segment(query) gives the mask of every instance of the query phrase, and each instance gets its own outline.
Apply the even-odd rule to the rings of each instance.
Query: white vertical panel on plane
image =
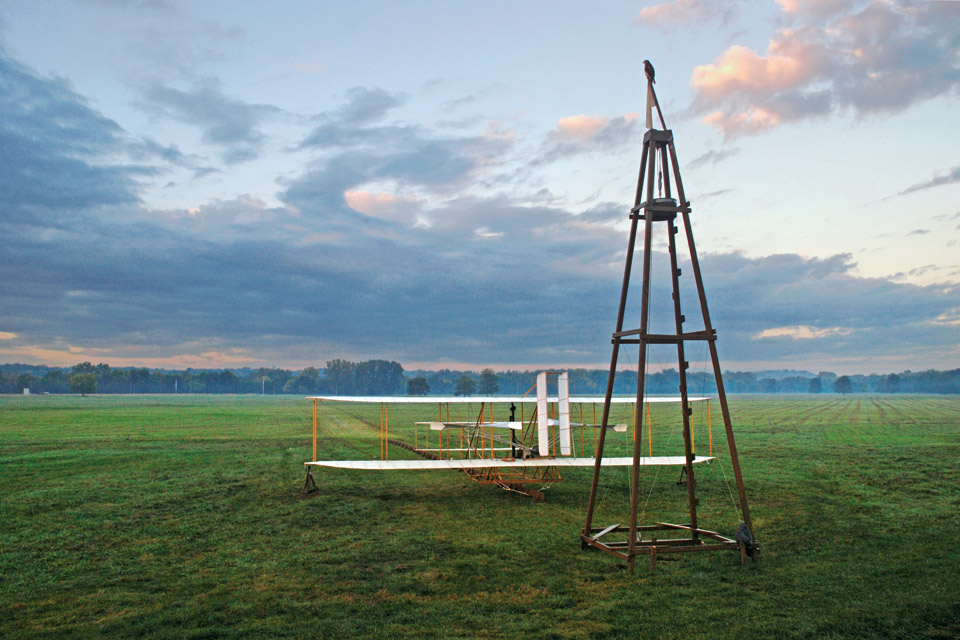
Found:
[[[569,388],[568,373],[563,371],[558,378],[558,396],[559,418],[559,431],[561,455],[567,456],[571,454],[571,444]]]
[[[546,372],[539,372],[537,378],[537,402],[538,424],[538,451],[541,456],[546,456],[550,454],[549,440],[548,413],[547,375]]]

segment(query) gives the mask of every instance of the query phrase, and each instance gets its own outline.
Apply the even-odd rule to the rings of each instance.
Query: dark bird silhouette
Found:
[[[655,70],[653,66],[649,60],[644,60],[644,69],[646,77],[650,83],[655,83]]]

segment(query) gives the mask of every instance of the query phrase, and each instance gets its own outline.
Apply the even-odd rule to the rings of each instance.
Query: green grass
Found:
[[[816,638],[960,638],[960,397],[819,396],[734,397],[731,405],[762,561],[741,568],[736,553],[692,554],[662,561],[652,574],[641,561],[634,575],[603,553],[579,550],[591,469],[575,469],[550,489],[545,504],[474,483],[457,472],[316,472],[322,495],[301,501],[302,462],[310,457],[310,404],[302,399],[246,397],[1,397],[0,407],[0,638],[82,637],[229,638],[273,637]],[[376,407],[336,406],[322,409],[319,458],[372,459],[379,453]],[[731,534],[737,523],[729,461],[721,454],[716,463],[698,468],[701,526]],[[675,469],[644,474],[645,518],[683,519],[685,488],[676,485]],[[612,469],[602,475],[596,524],[625,521],[628,505],[627,469]],[[397,407],[390,414],[391,436],[412,440],[411,419],[432,419],[437,407]],[[665,414],[654,413],[654,454],[671,454],[680,441]],[[612,436],[610,454],[629,449],[627,438]],[[698,453],[707,446],[702,413],[697,426]],[[723,441],[714,420],[715,445]]]

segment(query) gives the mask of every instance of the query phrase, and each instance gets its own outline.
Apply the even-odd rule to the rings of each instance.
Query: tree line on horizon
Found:
[[[114,367],[86,362],[65,368],[20,364],[0,364],[0,394],[18,394],[29,388],[30,393],[187,394],[399,395],[523,395],[536,384],[537,371],[460,371],[450,370],[406,372],[398,362],[378,359],[356,362],[333,358],[323,368],[307,367],[301,370],[278,368],[204,369],[169,370],[140,367]],[[727,393],[917,393],[960,394],[960,369],[861,375],[839,375],[829,372],[814,374],[806,372],[753,372],[727,371],[722,374]],[[604,395],[608,371],[602,369],[569,369],[570,389],[576,395]],[[678,392],[679,374],[676,368],[646,375],[646,392],[651,395],[672,395]],[[716,386],[711,372],[688,372],[688,389],[691,396],[716,394]],[[626,395],[636,392],[637,373],[628,369],[617,373],[613,394]]]

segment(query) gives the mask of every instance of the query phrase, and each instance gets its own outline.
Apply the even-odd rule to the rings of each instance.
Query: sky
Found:
[[[870,374],[960,366],[960,2],[761,0],[386,2],[107,0],[0,1],[0,361],[64,366],[83,361],[154,367],[322,366],[330,358],[398,360],[407,369],[608,367],[644,129],[644,58],[656,66],[656,91],[676,146],[722,366],[734,370],[790,369]],[[691,330],[700,316],[692,278],[683,277],[683,305]],[[654,324],[672,318],[672,302],[659,295],[650,307]],[[663,232],[653,238],[654,277],[665,273]],[[625,325],[639,327],[639,270]],[[651,367],[676,366],[676,354],[655,351]],[[705,350],[687,348],[693,369],[705,366]]]

